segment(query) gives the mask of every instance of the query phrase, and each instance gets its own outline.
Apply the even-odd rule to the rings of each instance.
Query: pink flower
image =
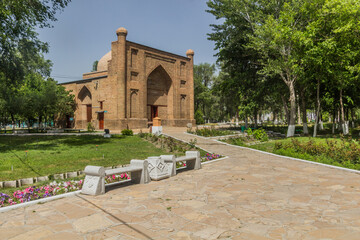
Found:
[[[116,176],[114,175],[112,175],[112,179],[115,180]]]
[[[121,180],[122,179],[124,178],[124,174],[122,173],[120,176]]]

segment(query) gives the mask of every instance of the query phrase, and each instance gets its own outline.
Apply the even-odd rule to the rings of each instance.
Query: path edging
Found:
[[[80,190],[72,192],[71,192],[58,195],[50,197],[40,199],[27,202],[23,203],[21,203],[5,207],[0,208],[0,213],[6,212],[12,210],[19,208],[27,207],[33,205],[47,202],[59,199],[59,198],[63,198],[73,196],[78,194],[82,191]]]
[[[210,140],[226,137],[232,137],[242,135],[240,134],[235,134],[227,135],[223,135],[211,137],[206,137],[190,133],[186,132],[183,133],[189,135],[196,137],[198,137],[204,139]]]
[[[327,167],[345,171],[351,172],[355,173],[360,174],[360,171],[358,170],[351,169],[337,166],[321,163],[308,160],[307,160],[296,158],[280,155],[259,150],[241,146],[234,145],[219,141],[220,140],[212,140],[217,142],[228,146],[235,147],[239,148],[253,151],[269,155],[277,157],[279,157],[301,162],[313,164]]]

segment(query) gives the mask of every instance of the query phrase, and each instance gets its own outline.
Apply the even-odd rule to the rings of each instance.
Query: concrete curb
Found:
[[[213,160],[206,161],[201,163],[202,165],[211,163],[224,160],[230,158],[227,156]]]
[[[77,191],[66,193],[50,197],[40,199],[18,204],[0,208],[0,213],[9,211],[15,209],[19,208],[26,207],[36,204],[44,203],[56,200],[62,198],[69,197],[80,194],[81,192],[81,190],[77,190]],[[131,181],[132,180],[126,180],[122,181],[113,183],[106,184],[105,187],[110,187],[116,185],[117,185]]]
[[[200,163],[202,164],[206,164],[218,161],[224,160],[230,157],[226,156],[224,156],[224,157],[217,159],[204,162]],[[170,137],[185,143],[189,144],[189,143],[181,139],[168,135],[163,133],[163,135],[168,136],[166,137]],[[202,149],[202,150],[212,154],[215,154],[212,152],[207,150],[196,145],[195,145],[197,148]],[[192,133],[191,135],[193,135]]]
[[[62,198],[73,196],[79,194],[80,194],[81,190],[76,191],[54,196],[36,200],[18,204],[0,208],[0,213],[6,212],[12,210],[19,208],[27,207],[33,205],[47,202]]]
[[[187,144],[189,144],[189,142],[183,140],[172,136],[167,134],[163,134],[165,133],[161,134],[168,137],[170,137],[179,141],[183,142]],[[196,147],[204,151],[214,154],[213,152],[207,150],[196,145],[195,144]]]
[[[322,163],[316,162],[315,162],[308,160],[301,159],[285,156],[267,152],[259,150],[241,146],[233,145],[219,141],[220,140],[213,140],[224,145],[230,146],[253,151],[269,155],[273,156],[287,159],[307,163],[313,164],[336,169],[346,171],[355,173],[360,174],[360,171],[352,169],[340,167]]]
[[[194,134],[186,132],[183,133],[189,135],[196,137],[198,137],[204,139],[211,140],[221,138],[228,137],[232,137],[241,135],[241,133],[237,134],[225,135],[210,137],[199,136],[199,135]]]

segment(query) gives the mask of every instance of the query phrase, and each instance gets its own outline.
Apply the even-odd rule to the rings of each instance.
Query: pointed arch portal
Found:
[[[83,101],[88,97],[91,101],[92,97],[91,92],[89,90],[86,86],[83,86],[81,90],[79,91],[78,98],[79,98],[81,102],[85,102]]]
[[[171,90],[172,84],[172,79],[163,67],[160,65],[154,69],[149,75],[147,79],[147,112],[148,120],[151,121],[155,117],[159,117],[162,119],[168,119],[169,115],[171,114],[168,110],[169,101],[171,100],[172,94]]]

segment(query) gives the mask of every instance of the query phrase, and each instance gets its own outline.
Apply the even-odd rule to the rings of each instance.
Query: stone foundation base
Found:
[[[126,128],[133,129],[137,129],[148,128],[148,119],[144,118],[129,118],[131,119],[127,119],[111,120],[105,119],[104,124],[104,129],[117,130],[128,129]],[[162,126],[181,127],[186,127],[188,123],[191,123],[194,127],[196,123],[194,119],[173,119],[169,120],[167,119],[163,119],[161,120]],[[88,122],[86,121],[80,120],[75,122],[75,129],[83,129],[87,130]],[[96,130],[100,130],[99,127],[99,121],[97,120],[93,120],[91,121]]]

